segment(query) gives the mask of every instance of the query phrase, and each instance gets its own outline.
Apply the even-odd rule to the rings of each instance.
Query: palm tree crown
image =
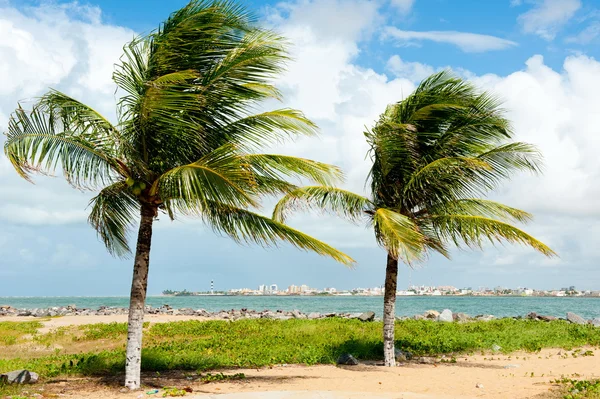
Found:
[[[92,201],[89,221],[112,254],[122,256],[130,253],[127,237],[132,223],[144,208],[149,212],[165,211],[172,219],[177,215],[202,217],[212,228],[237,240],[267,245],[279,239],[284,239],[301,248],[315,251],[347,264],[353,262],[350,258],[325,244],[282,224],[247,210],[258,206],[262,195],[287,193],[295,188],[288,178],[306,178],[318,184],[330,185],[341,178],[341,171],[335,167],[305,159],[280,155],[253,153],[262,146],[298,135],[314,135],[317,127],[298,111],[291,109],[257,112],[262,101],[281,96],[270,80],[280,72],[286,59],[285,41],[273,32],[255,27],[255,19],[237,4],[227,1],[194,1],[169,18],[156,32],[136,39],[125,47],[125,53],[113,76],[123,94],[118,105],[118,124],[113,124],[90,107],[58,91],[52,91],[43,96],[29,112],[19,106],[10,121],[4,151],[22,177],[29,179],[32,172],[52,172],[60,166],[66,179],[76,188],[102,189]]]
[[[423,81],[414,92],[404,100],[389,106],[371,131],[364,133],[371,148],[369,152],[372,165],[368,178],[371,190],[368,198],[337,188],[313,186],[300,188],[284,196],[275,208],[274,218],[283,222],[289,210],[311,207],[333,211],[355,221],[366,219],[373,227],[378,242],[393,258],[402,260],[410,265],[423,260],[433,250],[449,257],[448,244],[480,247],[485,240],[496,242],[501,240],[528,245],[546,255],[555,255],[551,248],[510,224],[514,222],[528,222],[532,217],[528,213],[490,200],[480,199],[517,171],[539,172],[541,156],[532,145],[512,141],[511,126],[504,116],[498,100],[488,93],[481,93],[473,85],[446,72],[440,72]]]

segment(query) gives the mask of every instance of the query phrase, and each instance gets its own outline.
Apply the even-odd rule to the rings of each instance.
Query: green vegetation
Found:
[[[38,328],[42,328],[42,324],[36,321],[34,322],[22,322],[18,323],[8,322],[0,322],[0,346],[5,345],[13,345],[19,342],[24,336],[28,335],[32,335],[36,333]]]
[[[142,369],[146,371],[188,370],[200,372],[227,367],[257,367],[278,364],[334,364],[340,354],[349,353],[362,360],[381,360],[383,355],[381,336],[381,322],[365,323],[355,320],[333,318],[321,320],[295,320],[281,321],[261,319],[256,320],[222,321],[186,321],[156,324],[146,328],[143,354]],[[487,322],[476,322],[464,324],[409,320],[396,322],[396,346],[415,354],[429,356],[491,350],[493,345],[499,345],[505,353],[520,350],[535,351],[548,347],[553,347],[570,349],[587,345],[600,346],[600,329],[591,326],[571,324],[564,321],[546,322],[507,319]],[[10,358],[5,356],[0,360],[0,371],[25,368],[38,372],[45,378],[61,375],[101,375],[122,373],[125,360],[126,323],[112,323],[75,327],[65,332],[61,338],[64,349],[63,353],[31,356],[26,347]],[[70,353],[69,340],[77,352],[78,345],[102,340],[98,350],[82,353]],[[30,331],[25,323],[15,323],[15,330]],[[114,350],[105,350],[107,342],[115,342]],[[216,380],[218,376],[206,374],[206,380]],[[591,355],[582,350],[581,355]]]
[[[600,399],[600,380],[580,380],[564,378],[553,382],[560,385],[564,392],[563,399]]]

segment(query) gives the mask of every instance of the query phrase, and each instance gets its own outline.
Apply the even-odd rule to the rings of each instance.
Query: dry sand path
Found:
[[[0,321],[20,322],[31,321],[39,321],[44,325],[37,332],[44,334],[55,328],[100,323],[110,323],[115,322],[120,323],[124,323],[128,321],[128,316],[124,314],[122,315],[111,315],[103,316],[99,315],[81,316],[65,316],[50,318],[24,317],[14,316],[4,317],[0,317]],[[161,315],[145,315],[145,322],[155,323],[191,320],[198,320],[202,321],[208,319],[200,316],[168,315],[159,314]]]

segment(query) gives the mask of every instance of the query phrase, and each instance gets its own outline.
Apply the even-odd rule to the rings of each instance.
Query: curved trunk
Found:
[[[398,266],[398,260],[393,258],[388,253],[387,260],[385,284],[383,317],[384,325],[383,330],[384,362],[385,366],[391,367],[395,366],[395,309],[397,282]]]
[[[141,218],[135,257],[131,290],[128,323],[128,330],[126,354],[126,367],[125,386],[132,390],[140,389],[141,380],[140,376],[141,370],[141,355],[145,300],[146,299],[150,252],[153,220],[156,214],[156,209],[148,205],[142,205],[141,214]]]

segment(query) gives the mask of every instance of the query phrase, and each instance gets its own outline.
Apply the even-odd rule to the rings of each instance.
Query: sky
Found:
[[[451,261],[436,255],[414,270],[400,268],[399,287],[417,284],[468,287],[528,287],[548,289],[574,285],[581,289],[600,289],[600,171],[600,0],[374,0],[324,0],[252,1],[241,1],[258,16],[261,23],[290,39],[292,60],[276,83],[284,95],[282,107],[298,108],[320,126],[320,137],[297,140],[265,151],[297,155],[341,166],[347,175],[343,187],[361,193],[369,167],[363,133],[391,103],[404,99],[427,75],[446,68],[501,97],[515,132],[515,139],[537,145],[546,157],[543,176],[519,175],[493,193],[491,197],[535,214],[535,220],[523,228],[552,247],[561,257],[549,260],[527,248],[516,246],[486,246],[483,251],[454,250]],[[118,0],[66,1],[0,0],[0,131],[5,132],[8,119],[20,101],[26,105],[52,87],[89,104],[115,122],[115,86],[110,77],[125,43],[156,28],[169,14],[187,3],[181,0]],[[328,259],[284,245],[269,249],[238,245],[195,220],[170,221],[163,215],[155,226],[150,268],[149,295],[167,289],[208,290],[213,279],[216,289],[255,288],[260,284],[299,285],[344,289],[383,285],[386,253],[377,246],[371,230],[326,215],[304,214],[291,217],[289,224],[326,241],[358,260],[353,270]],[[69,296],[128,295],[133,259],[115,259],[108,254],[87,221],[87,203],[95,193],[75,191],[59,177],[36,177],[34,186],[18,177],[4,156],[0,155],[0,296]],[[273,203],[267,202],[262,212],[268,215]]]

